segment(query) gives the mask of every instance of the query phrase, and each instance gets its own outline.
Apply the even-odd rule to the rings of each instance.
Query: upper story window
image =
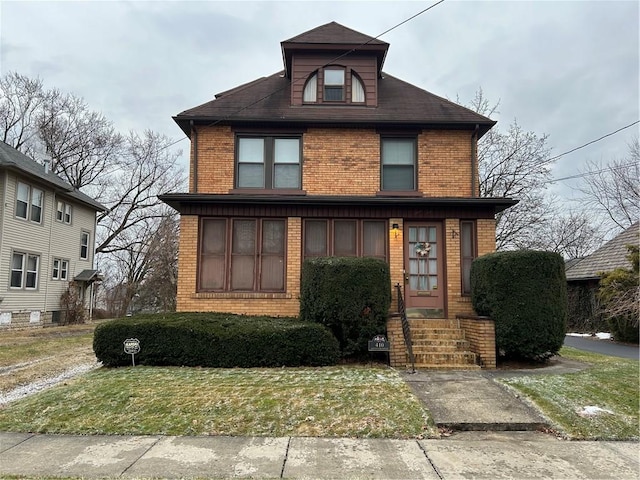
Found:
[[[57,201],[56,220],[67,224],[71,224],[72,212],[72,206],[62,201]]]
[[[344,103],[364,103],[366,99],[364,84],[355,72],[341,67],[329,67],[315,72],[308,78],[303,91],[303,103],[310,103],[324,102],[331,103],[339,102]],[[322,80],[322,93],[319,98],[318,91],[319,75]],[[350,102],[347,101],[348,97],[348,85],[351,89]]]
[[[16,206],[16,217],[31,221],[35,223],[41,223],[44,197],[44,192],[41,190],[24,183],[18,181],[17,185]]]
[[[259,136],[243,136],[237,138],[236,171],[236,188],[271,189],[301,189],[301,137]]]
[[[324,95],[323,97],[325,101],[344,101],[345,97],[345,73],[344,69],[324,69]]]
[[[416,190],[416,138],[397,138],[381,137],[381,189],[388,191],[407,191]]]
[[[90,236],[89,232],[83,231],[81,232],[80,253],[80,259],[85,260],[89,259],[89,242]]]

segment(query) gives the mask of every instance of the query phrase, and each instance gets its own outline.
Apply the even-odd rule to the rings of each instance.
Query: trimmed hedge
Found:
[[[140,339],[141,352],[135,356],[136,364],[160,366],[241,367],[320,366],[336,364],[340,358],[338,343],[329,330],[320,325],[289,318],[255,317],[221,313],[177,313],[145,315],[117,319],[97,326],[94,335],[93,348],[98,360],[110,367],[131,365],[131,356],[124,353],[123,341],[128,338]]]
[[[386,323],[391,301],[391,285],[389,265],[382,260],[371,258],[337,257],[320,257],[307,260],[303,263],[301,276],[300,315],[302,320],[320,323],[328,327],[339,341],[343,357],[366,354],[368,341],[374,336],[386,332]]]
[[[558,254],[550,252],[523,250],[492,253],[478,258],[473,262],[471,272],[472,304],[478,315],[489,316],[494,320],[496,331],[496,347],[501,357],[541,360],[557,354],[563,343],[566,330],[567,312],[567,288],[563,258]]]

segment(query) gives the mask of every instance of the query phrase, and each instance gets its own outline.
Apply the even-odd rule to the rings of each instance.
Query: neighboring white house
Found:
[[[86,306],[90,307],[92,284],[101,277],[94,267],[94,252],[97,212],[106,210],[104,206],[76,189],[38,163],[0,140],[0,256],[0,327],[24,325],[42,325],[59,322],[63,314],[60,301],[61,296],[67,289],[70,282],[76,282]]]

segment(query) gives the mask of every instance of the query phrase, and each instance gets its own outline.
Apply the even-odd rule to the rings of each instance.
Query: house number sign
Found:
[[[129,338],[124,341],[124,352],[131,355],[132,360],[132,364],[135,368],[135,354],[140,353],[140,341],[136,338]]]

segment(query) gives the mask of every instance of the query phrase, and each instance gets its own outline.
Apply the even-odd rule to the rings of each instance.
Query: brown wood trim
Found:
[[[267,196],[279,195],[304,196],[308,194],[305,190],[293,189],[261,189],[257,188],[253,189],[249,188],[232,188],[234,189],[229,189],[228,193],[238,195],[254,195],[258,196],[262,195]]]
[[[402,191],[391,191],[381,190],[376,192],[376,197],[415,197],[419,198],[424,197],[424,192],[416,190]]]

